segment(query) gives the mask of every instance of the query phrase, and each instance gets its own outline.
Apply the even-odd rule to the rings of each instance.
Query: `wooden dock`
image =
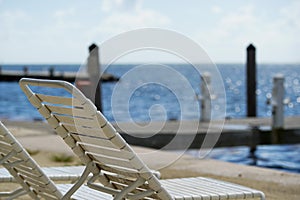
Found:
[[[186,148],[186,141],[191,143],[188,148],[193,149],[199,149],[202,145],[203,141],[208,129],[208,123],[202,123],[201,122],[196,134],[191,128],[198,122],[194,121],[183,121],[182,124],[184,132],[178,134],[177,132],[180,121],[168,121],[164,124],[163,122],[154,122],[152,127],[148,127],[142,130],[137,129],[132,123],[126,122],[117,123],[123,127],[121,130],[116,123],[113,123],[114,126],[127,142],[134,145],[159,149],[162,148],[166,150],[181,150]],[[248,146],[252,148],[258,145],[267,145],[272,144],[271,118],[246,118],[244,119],[234,119],[226,120],[220,136],[215,146],[213,147]],[[280,144],[300,144],[300,117],[285,117],[285,127],[280,134]],[[29,131],[23,136],[29,136],[36,135],[35,133],[43,134],[43,132],[50,134],[54,133],[53,129],[45,122],[40,121],[30,122],[18,122],[2,119],[0,120],[9,127],[7,128],[18,127],[22,127]],[[217,132],[220,128],[220,124],[218,121],[214,121],[211,126],[211,130],[208,139],[215,139]],[[157,133],[152,130],[156,129],[162,125],[163,125],[163,129]],[[171,143],[173,144],[167,146],[175,137],[177,138]],[[144,123],[140,125],[147,125]]]
[[[186,144],[190,142],[189,148],[193,149],[201,147],[208,130],[211,129],[206,139],[213,140],[218,136],[218,131],[222,127],[218,121],[214,121],[209,128],[209,123],[200,123],[196,133],[190,128],[199,122],[193,121],[182,121],[183,132],[177,133],[180,122],[178,121],[170,121],[165,123],[161,122],[154,122],[152,128],[163,127],[158,133],[153,133],[151,127],[144,129],[143,128],[139,130],[130,123],[123,122],[118,124],[122,126],[121,130],[116,123],[114,125],[128,143],[135,145],[160,149],[161,148],[172,150],[186,148]],[[272,144],[272,139],[271,118],[246,118],[244,119],[234,119],[226,120],[220,136],[215,146],[215,147],[248,146],[254,148],[258,144],[265,145]],[[279,132],[279,144],[293,144],[300,143],[300,117],[286,117],[284,129]],[[141,126],[147,126],[147,123],[142,123]]]
[[[70,82],[74,82],[76,78],[80,78],[81,80],[88,79],[88,75],[87,74],[77,75],[77,72],[55,72],[50,70],[48,71],[25,71],[27,70],[22,71],[6,70],[1,70],[0,73],[0,81],[11,82],[16,82],[20,80],[21,78],[25,77],[30,78],[45,79],[62,80]],[[110,82],[117,81],[120,79],[110,74],[103,74],[101,78],[102,82]]]

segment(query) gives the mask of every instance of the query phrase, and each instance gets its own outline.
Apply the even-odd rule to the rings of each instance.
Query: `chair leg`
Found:
[[[76,192],[78,189],[85,181],[89,175],[91,171],[91,169],[93,166],[93,162],[90,162],[86,167],[80,178],[78,180],[71,188],[63,197],[62,200],[66,200],[70,199],[74,192]]]
[[[0,192],[0,199],[5,198],[3,199],[10,200],[11,200],[23,195],[27,194],[27,193],[23,188],[19,188],[11,192]]]

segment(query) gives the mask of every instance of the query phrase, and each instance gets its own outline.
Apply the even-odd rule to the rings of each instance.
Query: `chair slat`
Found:
[[[77,140],[78,144],[85,144],[98,145],[104,147],[111,148],[115,148],[115,146],[110,140],[106,139],[98,139],[94,137],[84,136],[86,135],[71,134],[73,138]]]
[[[29,166],[28,166],[26,162],[22,160],[24,162],[19,164],[20,165],[15,166],[16,169],[24,171],[29,171],[33,170],[33,168]],[[19,158],[18,160],[20,160]]]
[[[3,142],[0,142],[0,151],[6,152],[6,153],[11,151],[12,149],[11,145]]]
[[[107,174],[109,175],[106,175],[110,180],[114,182],[119,183],[126,185],[129,185],[135,181],[136,180],[132,179],[132,177],[128,177],[126,178],[125,176],[125,178],[118,176]],[[129,179],[131,178],[131,180]]]
[[[85,118],[69,116],[58,115],[54,114],[54,115],[61,123],[73,125],[80,126],[93,127],[100,128],[100,126],[97,121],[93,118]]]
[[[115,174],[126,177],[138,178],[139,176],[139,174],[137,170],[133,169],[121,169],[113,168],[109,166],[101,165],[102,171],[105,175],[109,174],[108,175],[112,173]]]
[[[100,129],[95,129],[87,127],[80,126],[78,125],[75,126],[71,124],[62,124],[69,133],[76,133],[80,135],[93,138],[105,139],[109,139],[111,138],[107,138],[103,131]]]
[[[116,158],[108,157],[104,157],[103,155],[99,155],[94,153],[88,152],[86,152],[86,154],[95,158],[95,161],[105,165],[112,166],[116,166],[120,168],[134,169],[134,168],[128,160],[125,160]]]
[[[72,116],[85,117],[91,117],[92,114],[90,113],[85,112],[83,109],[73,108],[69,108],[57,106],[49,105],[45,105],[45,107],[49,110],[50,110],[51,113],[55,113],[59,114]]]
[[[99,164],[103,170],[121,175],[128,176],[136,178],[139,178],[140,176],[137,170],[135,169],[130,168],[126,168],[114,166],[102,165],[99,163]]]
[[[38,171],[36,169],[24,170],[24,168],[21,168],[17,166],[16,168],[15,166],[15,170],[17,170],[19,174],[23,175],[21,176],[31,177],[32,179],[39,180],[41,176],[42,178],[43,174],[42,174]]]
[[[120,150],[113,148],[104,148],[101,146],[97,146],[83,143],[79,145],[83,148],[88,152],[92,152],[96,154],[101,155],[123,159],[131,160],[134,156],[132,153],[133,152],[123,151],[125,150]]]
[[[57,191],[55,190],[49,190],[49,188],[43,185],[36,183],[38,184],[31,183],[31,188],[37,193],[42,195],[40,196],[52,196],[52,198],[55,198],[55,195],[52,195]]]
[[[41,94],[36,94],[36,95],[41,101],[46,102],[53,104],[60,104],[70,106],[81,105],[80,101],[74,98],[66,97],[53,96]]]

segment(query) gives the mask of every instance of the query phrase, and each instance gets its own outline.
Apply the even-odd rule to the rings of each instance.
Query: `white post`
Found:
[[[200,120],[201,122],[205,122],[210,121],[211,117],[211,96],[209,91],[211,86],[211,77],[210,73],[206,72],[201,76],[201,96],[200,100],[201,104],[201,113]]]
[[[273,81],[272,100],[272,128],[275,129],[282,129],[284,125],[284,108],[283,110],[284,102],[283,104],[284,96],[284,76],[281,74],[277,74],[277,75],[273,77]]]

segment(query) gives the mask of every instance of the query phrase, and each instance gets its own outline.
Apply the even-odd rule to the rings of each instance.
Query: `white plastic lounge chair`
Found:
[[[62,199],[64,194],[68,192],[73,185],[71,184],[63,184],[55,185],[45,174],[41,169],[37,163],[33,160],[27,152],[2,123],[0,121],[0,164],[5,167],[8,172],[14,177],[14,181],[20,184],[22,187],[11,192],[5,192],[0,190],[0,199],[14,199],[22,195],[27,194],[34,199]],[[81,186],[77,191],[77,188],[73,188],[71,192],[77,192],[73,195],[75,199],[111,199],[111,196],[104,193],[100,193],[85,186]]]
[[[66,181],[73,182],[77,180],[80,177],[84,170],[84,166],[65,166],[63,167],[43,167],[41,168],[44,173],[53,181]],[[4,183],[15,182],[15,180],[13,176],[4,168],[0,168],[0,183]]]
[[[84,170],[84,166],[63,166],[59,167],[43,167],[41,168],[44,173],[53,181],[65,181],[74,182],[80,177]],[[4,168],[0,168],[0,183],[6,183],[15,182],[15,180],[13,176]],[[158,177],[156,178],[160,178],[161,174],[157,171],[153,170],[152,172]],[[0,120],[0,126],[4,126]]]
[[[79,157],[86,166],[86,171],[92,173],[92,178],[87,178],[87,185],[91,188],[112,195],[115,200],[128,199],[174,199],[179,200],[191,199],[195,200],[206,199],[235,199],[258,198],[264,199],[264,194],[260,191],[234,184],[201,177],[176,179],[158,180],[133,150],[105,118],[96,108],[94,104],[88,99],[75,87],[71,84],[63,81],[44,80],[30,79],[25,78],[20,80],[20,86],[33,106],[37,108],[40,113]],[[64,89],[69,95],[49,95],[47,88],[57,88]],[[38,88],[42,88],[41,94],[36,92]]]
[[[74,182],[80,177],[84,170],[84,166],[64,166],[60,167],[43,167],[41,168],[44,173],[53,181],[65,181]],[[15,180],[13,176],[4,168],[0,168],[0,183],[2,184],[15,182]],[[0,130],[4,130],[8,131],[1,121],[0,122]]]

